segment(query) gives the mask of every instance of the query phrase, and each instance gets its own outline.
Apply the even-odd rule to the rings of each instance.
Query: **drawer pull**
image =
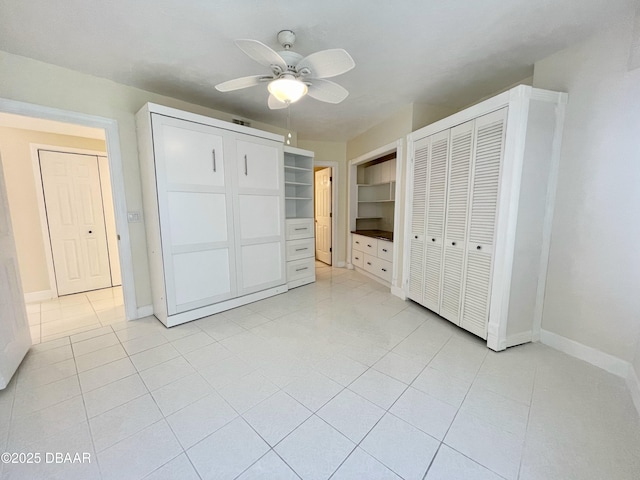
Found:
[[[384,268],[382,268],[382,271],[384,272],[388,271]]]
[[[294,250],[296,251],[301,251],[308,250],[308,247],[303,247],[305,248],[300,248]]]
[[[372,265],[371,262],[367,262],[367,265]]]
[[[213,169],[214,174],[216,171],[216,153],[214,148],[212,151]]]
[[[356,244],[360,244],[360,242],[359,241],[355,241]]]
[[[248,174],[248,165],[247,156],[245,153],[244,158],[244,173],[246,177]]]
[[[301,228],[296,228],[293,230],[297,231],[301,231],[309,229],[307,227],[303,227]]]
[[[384,248],[381,250],[384,252],[388,252],[388,250]]]
[[[367,243],[367,247],[372,248],[372,245],[368,244]]]
[[[359,257],[355,257],[354,256],[355,260],[359,260]]]
[[[296,271],[297,272],[305,270],[306,270],[310,267],[303,267],[301,268],[297,268]]]

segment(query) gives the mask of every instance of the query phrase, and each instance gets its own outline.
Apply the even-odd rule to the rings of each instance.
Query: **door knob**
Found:
[[[90,231],[88,231],[89,234],[93,234],[92,233],[91,229]]]

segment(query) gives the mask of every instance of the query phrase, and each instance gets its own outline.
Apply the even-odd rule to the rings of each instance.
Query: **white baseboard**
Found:
[[[633,367],[631,367],[628,374],[626,378],[626,383],[628,388],[637,411],[640,416],[640,380],[637,373]]]
[[[138,307],[137,310],[137,319],[147,317],[153,315],[153,305],[145,305],[147,306]]]
[[[25,303],[39,302],[51,299],[57,298],[55,294],[52,290],[45,290],[43,291],[30,292],[24,294]]]
[[[337,263],[336,261],[335,267],[340,268],[345,268],[346,264],[346,262],[344,261],[338,261]]]
[[[518,334],[507,336],[506,343],[507,348],[522,344],[527,343],[532,341],[532,331],[527,331]]]
[[[540,333],[540,342],[574,357],[580,359],[605,370],[615,375],[627,379],[632,364],[619,358],[559,335],[546,330],[542,329]]]
[[[405,300],[408,298],[407,297],[403,289],[400,288],[395,286],[391,286],[391,293],[396,296],[403,300]]]

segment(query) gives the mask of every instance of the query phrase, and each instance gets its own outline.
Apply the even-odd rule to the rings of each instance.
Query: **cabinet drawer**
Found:
[[[393,243],[388,241],[378,240],[377,246],[378,248],[377,252],[377,256],[381,259],[392,262],[393,260]]]
[[[363,269],[368,272],[381,278],[387,282],[391,283],[392,269],[392,263],[378,258],[371,255],[364,253],[364,262]]]
[[[352,249],[361,251],[372,255],[377,256],[378,244],[377,240],[369,237],[353,234],[352,237]]]
[[[360,251],[356,250],[352,250],[352,264],[360,268],[363,268],[364,260],[364,253]]]
[[[286,239],[290,240],[308,238],[314,237],[314,222],[312,218],[307,219],[290,219],[286,221]]]
[[[305,238],[307,239],[295,240],[290,240],[286,242],[286,260],[288,261],[297,260],[314,256],[314,251],[315,247],[314,243],[314,238]]]
[[[315,275],[315,258],[309,258],[287,262],[287,282],[291,282],[297,280],[307,277]]]

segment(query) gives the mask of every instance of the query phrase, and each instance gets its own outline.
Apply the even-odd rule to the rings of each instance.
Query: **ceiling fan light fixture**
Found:
[[[275,98],[284,103],[292,103],[296,102],[305,95],[307,94],[308,88],[306,84],[294,78],[288,77],[282,77],[271,81],[268,85],[268,90]]]

